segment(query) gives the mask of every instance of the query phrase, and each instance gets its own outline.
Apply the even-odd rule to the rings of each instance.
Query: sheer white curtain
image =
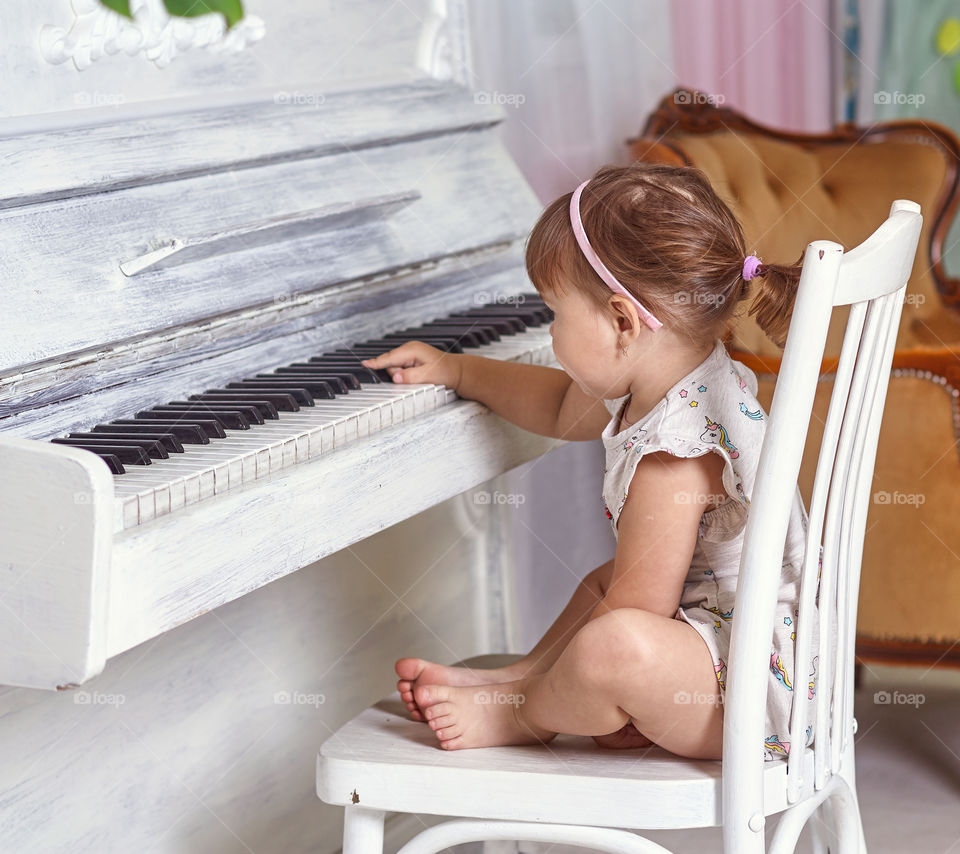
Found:
[[[643,121],[661,97],[675,86],[671,40],[669,3],[664,0],[473,0],[470,7],[476,90],[500,96],[508,114],[503,133],[507,147],[542,200],[546,202],[567,191],[606,162],[626,162],[625,139],[637,133]]]
[[[646,116],[674,85],[669,5],[665,0],[472,0],[471,11],[475,91],[503,103],[507,116],[502,128],[505,144],[544,204],[571,189],[605,163],[627,162],[625,139],[638,133]],[[614,542],[601,497],[604,457],[600,441],[570,443],[503,476],[496,489],[525,496],[524,503],[510,505],[511,549],[515,622],[511,651],[527,651],[561,610],[582,576],[614,555]]]

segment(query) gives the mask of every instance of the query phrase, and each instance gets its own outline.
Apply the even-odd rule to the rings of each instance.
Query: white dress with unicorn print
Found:
[[[746,520],[766,424],[766,414],[755,397],[758,388],[756,375],[742,363],[732,360],[719,337],[710,356],[671,387],[655,407],[635,423],[617,432],[630,395],[603,401],[613,416],[601,435],[607,455],[603,491],[606,513],[617,537],[617,524],[636,465],[645,453],[663,451],[679,457],[691,457],[714,451],[724,459],[723,481],[727,495],[724,502],[701,516],[696,546],[675,617],[688,623],[698,632],[711,652],[721,695],[726,691],[726,670],[734,612],[735,593]],[[770,760],[788,756],[790,748],[789,725],[793,697],[801,697],[808,703],[806,741],[809,746],[815,719],[818,639],[815,626],[811,659],[796,673],[794,666],[794,645],[807,515],[798,486],[786,537],[774,632],[771,643],[764,758]]]

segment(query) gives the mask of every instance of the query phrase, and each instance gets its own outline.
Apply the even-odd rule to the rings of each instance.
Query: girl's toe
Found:
[[[447,740],[441,741],[440,745],[442,749],[457,749],[463,746],[464,741],[461,735]]]
[[[448,730],[456,725],[456,718],[451,715],[445,715],[429,721],[430,727],[436,731],[440,729]]]
[[[452,703],[446,702],[439,702],[428,707],[424,712],[427,719],[431,721],[438,718],[447,716],[454,711],[454,707]]]
[[[440,685],[429,685],[414,687],[414,696],[417,703],[421,708],[427,707],[446,700],[449,695],[449,690],[446,686]]]
[[[456,726],[448,726],[440,729],[436,731],[436,735],[441,742],[446,742],[460,737],[462,733]]]

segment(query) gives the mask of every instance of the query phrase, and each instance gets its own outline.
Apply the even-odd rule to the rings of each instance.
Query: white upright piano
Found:
[[[548,315],[525,277],[522,243],[540,207],[497,137],[503,109],[472,87],[464,5],[454,0],[246,1],[246,18],[225,35],[218,17],[171,21],[156,0],[131,0],[137,21],[127,23],[92,0],[40,0],[5,11],[0,100],[0,281],[0,685],[70,690],[101,673],[107,660],[541,454],[558,443],[515,429],[480,405],[437,385],[397,386],[359,367],[358,359],[403,338],[433,335],[439,347],[552,365]]]

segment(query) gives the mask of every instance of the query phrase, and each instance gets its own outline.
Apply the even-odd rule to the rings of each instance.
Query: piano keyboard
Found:
[[[456,401],[454,390],[434,384],[394,384],[387,371],[365,369],[359,361],[389,350],[408,340],[421,340],[447,351],[546,365],[554,363],[548,325],[553,316],[537,294],[521,294],[513,304],[476,307],[342,349],[334,350],[182,399],[52,440],[93,452],[102,458],[113,472],[116,498],[115,530],[126,529],[254,481]]]

